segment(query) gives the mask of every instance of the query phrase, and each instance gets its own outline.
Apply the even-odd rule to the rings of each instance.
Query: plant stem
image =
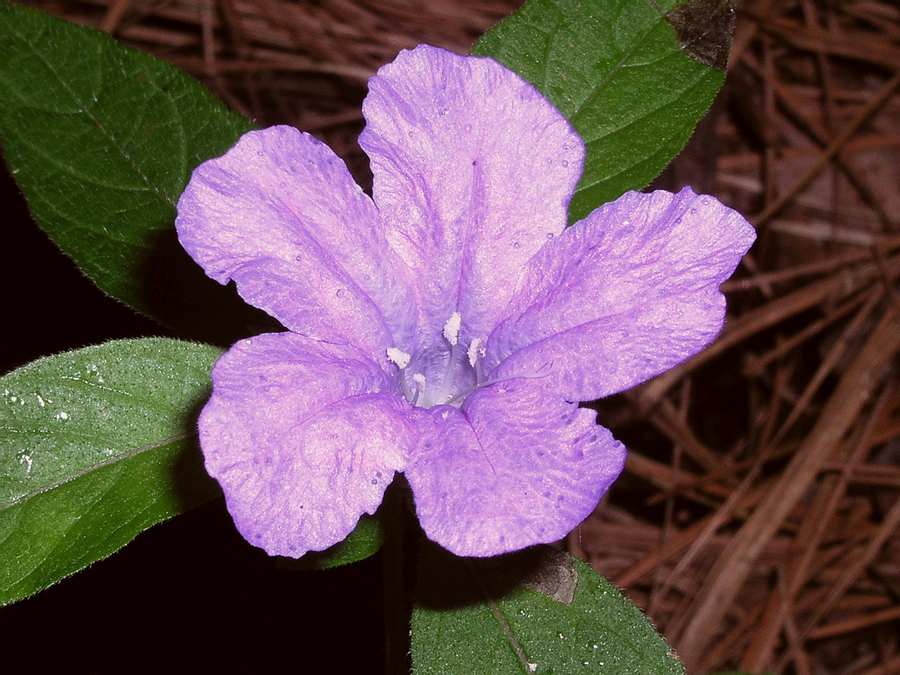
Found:
[[[382,548],[384,596],[385,652],[385,675],[406,675],[410,672],[407,659],[409,647],[409,611],[405,584],[403,491],[395,484],[386,493],[382,508],[382,521],[385,527],[385,540]]]

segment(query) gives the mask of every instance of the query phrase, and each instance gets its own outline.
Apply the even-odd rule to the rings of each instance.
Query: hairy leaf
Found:
[[[706,63],[723,64],[730,46],[733,0],[690,0],[682,5],[673,0],[529,0],[521,10],[493,28],[472,49],[473,54],[493,57],[535,85],[569,119],[586,144],[587,154],[583,176],[569,208],[572,223],[628,190],[643,188],[680,152],[700,118],[704,115],[724,80],[724,72]],[[684,10],[700,3],[706,11],[715,4],[718,30],[698,35],[696,13]]]
[[[0,378],[0,605],[26,597],[119,549],[143,530],[218,494],[215,484],[205,473],[196,440],[195,417],[210,390],[209,370],[222,351],[206,345],[157,338],[118,341],[43,358]]]
[[[245,324],[251,315],[233,293],[208,280],[178,245],[173,225],[176,203],[194,167],[206,159],[224,153],[254,123],[230,111],[201,84],[169,64],[115,42],[104,33],[63,21],[32,9],[5,2],[0,4],[0,131],[7,163],[28,201],[33,217],[55,242],[105,292],[136,309],[186,333],[226,343],[242,331],[222,336],[223,316],[235,312]]]
[[[610,584],[587,565],[549,547],[537,547],[518,553],[485,560],[458,558],[430,544],[423,549],[412,627],[412,655],[415,675],[448,674],[535,673],[539,675],[600,672],[615,675],[683,675],[683,668],[672,651],[641,613]]]

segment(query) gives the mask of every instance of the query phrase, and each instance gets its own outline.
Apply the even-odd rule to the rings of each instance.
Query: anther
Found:
[[[467,353],[470,366],[474,368],[479,357],[485,357],[486,350],[480,346],[484,343],[481,338],[474,338],[470,344]]]
[[[459,349],[458,344],[461,325],[461,314],[455,311],[446,322],[443,329],[443,336],[451,346],[446,368],[437,397],[438,401],[442,400],[451,396],[451,391],[454,381],[454,375]]]
[[[410,391],[404,372],[403,372],[409,364],[411,360],[411,355],[395,347],[391,347],[386,350],[388,359],[398,367],[400,371],[399,382],[401,390],[405,398],[414,404],[418,398],[419,392],[418,380],[414,374],[413,378],[417,383],[417,388],[415,392]]]
[[[455,346],[458,341],[461,324],[461,316],[459,312],[454,312],[444,325],[443,332],[444,338],[449,342],[451,346]]]
[[[406,368],[409,364],[412,356],[395,347],[391,347],[386,350],[388,359],[402,370]]]

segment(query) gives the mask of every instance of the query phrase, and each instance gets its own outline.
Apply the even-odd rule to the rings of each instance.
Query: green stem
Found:
[[[385,642],[386,675],[408,675],[409,669],[407,658],[409,651],[409,634],[410,616],[405,585],[404,539],[403,535],[404,523],[403,500],[404,494],[399,485],[395,485],[387,490],[382,507],[382,521],[385,526],[385,539],[382,550],[383,566]]]

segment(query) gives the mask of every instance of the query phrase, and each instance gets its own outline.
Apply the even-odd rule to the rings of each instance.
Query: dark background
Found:
[[[376,673],[383,664],[381,556],[333,570],[300,572],[281,568],[280,561],[247,544],[236,531],[220,498],[204,506],[146,531],[120,551],[31,598],[0,609],[0,672],[91,674],[212,672]],[[43,356],[119,338],[170,335],[164,328],[101,293],[30,219],[24,200],[4,167],[0,176],[0,199],[6,215],[0,242],[0,268],[3,278],[0,374]]]

